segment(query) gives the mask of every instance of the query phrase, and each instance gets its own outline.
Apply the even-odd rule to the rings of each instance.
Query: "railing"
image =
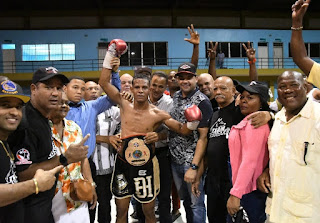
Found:
[[[34,72],[37,68],[41,67],[45,67],[52,66],[56,68],[61,71],[96,71],[101,69],[102,64],[103,60],[93,59],[84,59],[86,60],[64,61],[35,61],[29,62],[21,61],[7,62],[3,62],[0,66],[0,72],[5,73],[30,73]],[[292,59],[293,58],[257,58],[256,65],[258,69],[279,69],[283,68],[288,69],[293,68],[297,68]],[[249,65],[247,62],[247,58],[224,58],[223,69],[248,69]],[[181,63],[190,61],[190,58],[166,58],[167,64],[165,65],[146,65],[155,70],[168,69],[176,70]],[[198,69],[208,69],[209,61],[205,58],[199,58]],[[121,66],[121,70],[132,70],[135,66]],[[319,58],[312,58],[319,63],[320,59]],[[147,61],[149,59],[143,59]]]

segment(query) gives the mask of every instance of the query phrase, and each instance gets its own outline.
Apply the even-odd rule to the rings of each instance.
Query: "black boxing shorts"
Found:
[[[140,135],[136,136],[132,136],[122,139],[123,147],[121,156],[117,154],[112,177],[111,189],[112,193],[117,199],[121,199],[133,196],[138,201],[141,203],[148,203],[154,200],[158,194],[160,190],[159,165],[158,161],[153,151],[152,145],[144,143],[144,135]]]

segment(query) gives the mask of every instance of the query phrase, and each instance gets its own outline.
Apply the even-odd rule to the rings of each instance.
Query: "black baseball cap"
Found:
[[[244,91],[246,91],[250,93],[257,94],[259,95],[262,101],[267,102],[268,102],[269,98],[269,90],[267,86],[264,83],[256,81],[251,81],[249,85],[241,85],[241,84],[236,86],[237,92],[238,90],[241,94]]]
[[[15,97],[20,99],[25,103],[29,101],[30,99],[30,97],[25,95],[24,94],[22,89],[21,86],[14,82],[10,80],[4,80],[6,81],[2,81],[0,85],[0,98],[3,97]]]
[[[183,63],[179,65],[178,71],[175,75],[175,76],[179,76],[179,75],[184,73],[194,75],[195,77],[196,73],[196,68],[194,64],[190,63]]]
[[[40,68],[34,72],[32,80],[32,83],[35,84],[39,82],[42,82],[50,79],[54,77],[58,77],[62,82],[64,84],[65,84],[69,83],[69,79],[64,75],[57,72],[59,71],[56,69],[51,69],[54,67],[50,67],[46,68]]]

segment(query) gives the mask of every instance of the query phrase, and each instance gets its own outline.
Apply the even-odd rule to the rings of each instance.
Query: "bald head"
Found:
[[[214,98],[213,91],[213,85],[214,81],[211,75],[207,73],[203,73],[199,75],[197,84],[201,92],[207,96],[210,100]]]
[[[133,78],[130,74],[124,73],[126,74],[124,74],[120,77],[121,85],[121,92],[125,91],[126,92],[131,92],[131,90]]]
[[[213,93],[214,97],[216,100],[220,108],[226,107],[234,101],[235,89],[232,79],[228,77],[224,76],[217,78],[214,82]]]

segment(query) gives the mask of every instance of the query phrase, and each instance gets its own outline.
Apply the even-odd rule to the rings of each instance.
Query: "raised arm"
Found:
[[[193,53],[191,59],[191,63],[195,65],[196,69],[198,65],[199,54],[199,50],[200,36],[197,31],[194,30],[194,27],[192,23],[189,28],[188,26],[188,30],[190,34],[190,39],[185,38],[184,40],[193,44]]]
[[[214,42],[210,41],[208,50],[207,51],[209,59],[210,60],[209,63],[208,73],[212,76],[215,81],[216,78],[216,59],[218,42],[215,42],[215,44],[213,47],[213,43]]]
[[[110,83],[111,77],[111,71],[113,70],[117,70],[120,64],[120,56],[126,52],[127,50],[127,46],[125,42],[123,40],[119,39],[115,39],[110,42],[110,43],[107,50],[103,64],[103,66],[99,80],[99,84],[111,100],[116,103],[119,104],[121,103],[121,98],[119,90]],[[117,73],[114,75],[118,75]]]
[[[303,23],[303,18],[306,12],[308,7],[311,0],[298,0],[292,6],[292,28],[291,42],[290,47],[293,60],[298,67],[307,75],[309,75],[309,74],[314,62],[311,58],[308,57],[304,42],[302,35]]]
[[[99,80],[99,83],[104,90],[104,91],[113,102],[119,104],[121,103],[121,96],[119,90],[110,83],[111,73],[111,69],[105,68],[103,66]]]
[[[249,71],[249,75],[250,81],[257,81],[258,79],[258,74],[257,72],[255,62],[256,64],[256,57],[255,50],[252,46],[252,44],[248,40],[247,46],[243,43],[242,45],[244,48],[246,52],[246,55],[248,59],[249,67],[250,65]]]

